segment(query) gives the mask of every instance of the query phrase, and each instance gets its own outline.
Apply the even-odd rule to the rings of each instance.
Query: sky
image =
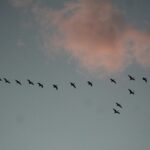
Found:
[[[150,99],[150,28],[150,12],[149,8],[150,4],[150,0],[54,0],[1,0],[0,5],[0,67],[1,71],[0,92],[0,149],[5,150],[64,150],[110,150],[146,150],[150,148]],[[76,89],[70,86],[70,82],[75,82]],[[116,79],[117,84],[111,83],[110,78]],[[128,89],[132,89],[135,93],[134,95],[129,94]],[[119,110],[120,114],[114,114],[113,108]],[[35,85],[29,85],[27,79],[33,81]],[[120,103],[123,107],[122,109],[116,106],[116,102]],[[53,88],[53,84],[58,84],[58,91]],[[129,80],[129,74],[135,78],[135,81]],[[87,84],[87,80],[93,83],[92,88]],[[142,80],[143,76],[148,79],[147,84]],[[42,83],[45,87],[39,88],[38,82]],[[17,84],[14,80],[19,80],[23,85]],[[11,83],[5,83],[4,78],[7,78]]]

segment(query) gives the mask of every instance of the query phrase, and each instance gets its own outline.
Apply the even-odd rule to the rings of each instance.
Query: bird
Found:
[[[0,80],[1,81],[2,81],[1,77]]]
[[[93,85],[93,83],[89,81],[87,81],[88,85],[92,87]]]
[[[31,80],[27,79],[27,80],[30,85],[34,85],[34,84]]]
[[[134,91],[130,89],[127,90],[131,93],[130,94],[134,95]]]
[[[43,88],[44,86],[44,85],[38,82],[39,83],[37,83],[39,87]]]
[[[5,82],[6,83],[10,84],[11,83],[8,79],[4,78],[3,78]]]
[[[115,84],[118,83],[113,79],[111,77],[110,81]]]
[[[116,102],[116,106],[121,107],[119,108],[123,108],[122,105]]]
[[[76,88],[76,87],[75,83],[71,82],[70,81],[70,85],[74,88]]]
[[[20,81],[16,80],[15,80],[17,84],[22,85]]]
[[[119,114],[121,113],[117,110],[113,108],[115,114]]]
[[[135,78],[133,76],[129,75],[128,74],[129,79],[135,81]]]
[[[143,77],[142,80],[145,81],[146,84],[147,82],[148,81],[146,77]]]
[[[58,86],[55,84],[53,84],[53,89],[54,87],[57,91],[58,90]]]

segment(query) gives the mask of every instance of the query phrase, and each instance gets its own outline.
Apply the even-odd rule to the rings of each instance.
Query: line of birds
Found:
[[[148,81],[149,80],[145,77],[142,77],[142,79],[146,84]],[[135,77],[134,77],[130,75],[128,75],[129,79],[135,81]],[[116,80],[112,78],[111,77],[110,81],[115,84],[117,84]]]
[[[39,82],[35,83],[29,79],[27,79],[27,81],[29,85],[33,85],[37,84],[40,88],[44,88],[44,85],[43,84]],[[3,81],[4,80],[5,83],[10,84],[11,84],[10,80],[6,79],[8,78],[3,78],[3,80],[0,78],[0,81]],[[75,89],[77,88],[75,82],[69,82],[70,86],[71,86]],[[114,114],[120,114],[120,111],[117,109],[113,108]],[[135,77],[134,77],[130,75],[128,75],[129,79],[129,80],[134,81],[135,81]],[[134,90],[128,89],[130,95],[134,95],[135,94]],[[122,105],[117,102],[115,103],[117,107],[118,109],[118,107],[122,109],[123,108]],[[146,84],[148,81],[149,80],[145,77],[142,77],[142,79]],[[116,80],[112,78],[110,78],[110,81],[115,84],[117,84]],[[87,81],[87,83],[91,88],[93,85],[94,84],[90,81]],[[52,85],[54,89],[58,90],[58,85],[56,84],[54,84]],[[16,84],[21,85],[22,85],[21,81],[17,80],[15,80]]]
[[[134,77],[130,75],[128,75],[130,81],[135,81],[135,77]],[[134,95],[135,93],[135,91],[130,89],[128,89],[130,95]],[[116,114],[120,114],[120,111],[117,109],[113,108],[114,113]],[[117,102],[116,103],[115,102],[116,106],[122,109],[123,108],[122,105]],[[145,77],[142,77],[142,79],[146,84],[148,81],[149,80]],[[115,84],[117,84],[116,80],[112,78],[111,77],[110,81]]]
[[[39,82],[35,83],[29,79],[27,79],[27,81],[29,85],[33,85],[37,84],[39,87],[44,88],[44,85],[43,84]],[[0,81],[3,81],[4,80],[6,82],[4,83],[11,84],[10,80],[6,79],[8,78],[3,78],[3,80],[1,79],[0,77]],[[69,84],[74,88],[76,89],[77,88],[75,82],[70,82]],[[94,84],[90,81],[87,81],[87,83],[91,88],[93,85]],[[58,85],[56,84],[54,84],[52,85],[54,89],[58,90]],[[14,81],[19,85],[22,85],[21,81],[17,80]]]

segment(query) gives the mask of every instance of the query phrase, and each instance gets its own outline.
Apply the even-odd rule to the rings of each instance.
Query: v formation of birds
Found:
[[[120,103],[116,102],[115,105],[116,108],[113,108],[114,114],[120,114],[120,110],[124,108],[123,107]],[[35,83],[29,79],[27,79],[27,83],[30,85],[34,86],[35,84],[39,86],[40,88],[44,88],[44,84],[43,84],[39,82]],[[5,78],[1,79],[3,78],[0,78],[1,83],[3,80],[6,84],[10,84],[12,83],[9,79]],[[77,88],[76,84],[74,83],[76,82],[69,82],[70,86],[75,89]],[[128,75],[130,81],[134,81],[136,80],[135,77],[134,77],[130,75]],[[59,88],[57,84],[52,84],[52,87],[56,90],[60,89]],[[128,89],[130,95],[134,95],[135,93],[135,91],[131,89]],[[110,77],[110,81],[114,84],[117,84],[117,81],[115,79],[111,78]],[[87,85],[91,87],[93,87],[93,82],[89,81],[87,81]],[[17,84],[21,86],[22,86],[22,82],[18,80],[15,80],[16,84]],[[149,80],[145,77],[142,77],[142,79],[146,84],[148,81]]]

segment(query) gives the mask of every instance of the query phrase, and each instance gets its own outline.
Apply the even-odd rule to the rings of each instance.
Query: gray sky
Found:
[[[139,47],[128,54],[133,57],[128,60],[122,51],[114,51],[112,44],[118,44],[119,38],[115,36],[115,40],[108,38],[113,36],[113,32],[110,33],[106,31],[113,26],[119,27],[119,36],[122,40],[131,33],[131,38],[135,34],[138,38],[134,39],[135,44],[138,39],[144,43],[137,43],[145,46],[149,41],[149,35],[150,15],[149,8],[150,2],[147,0],[113,0],[112,5],[124,14],[125,24],[119,13],[111,10],[104,9],[110,16],[110,11],[114,16],[107,21],[111,24],[103,34],[107,37],[97,36],[107,44],[102,45],[104,50],[108,50],[109,56],[116,58],[111,61],[106,59],[98,62],[95,55],[99,54],[98,59],[103,59],[103,51],[98,52],[84,51],[77,51],[85,48],[84,39],[86,44],[92,47],[93,43],[96,50],[101,47],[97,46],[96,38],[92,39],[92,34],[97,35],[93,32],[88,32],[87,28],[85,35],[80,31],[82,33],[76,39],[74,29],[77,33],[81,28],[80,23],[73,27],[73,32],[71,24],[62,17],[59,25],[57,22],[55,27],[50,26],[55,22],[55,16],[50,16],[57,10],[56,19],[59,15],[59,10],[64,10],[64,4],[71,1],[48,0],[42,1],[6,0],[0,1],[0,16],[1,20],[0,27],[0,56],[1,80],[5,77],[11,81],[10,85],[0,80],[0,149],[5,150],[60,150],[92,150],[110,150],[142,150],[146,150],[150,148],[150,108],[149,110],[150,102],[149,98],[150,82],[149,59],[150,53],[148,48],[147,52],[144,47],[141,52]],[[60,47],[53,48],[52,37],[56,33],[58,45],[62,42],[65,42]],[[133,75],[137,81],[129,81],[128,74]],[[76,83],[77,89],[73,89],[69,84],[71,81]],[[124,109],[120,109],[115,106],[115,102],[121,103]],[[75,10],[76,16],[71,15],[72,23],[76,23],[75,16],[79,17]],[[128,88],[135,90],[135,95],[129,95]],[[93,81],[93,88],[87,85],[87,80]],[[52,84],[58,84],[59,90],[52,89]],[[143,75],[149,79],[147,85],[142,79]],[[15,84],[15,79],[22,81],[22,86]],[[37,82],[44,83],[44,89],[38,87]],[[113,108],[120,110],[120,115],[113,113]],[[28,84],[27,79],[31,79],[35,84],[34,86]],[[113,78],[117,81],[116,85],[110,82],[109,78]],[[97,25],[93,25],[91,30],[98,31]],[[57,35],[61,35],[60,30],[64,36],[65,41]],[[92,13],[95,7],[93,2],[93,8],[89,7]],[[112,55],[113,53],[117,53],[119,57]],[[85,6],[86,1],[81,0]],[[80,5],[80,0],[75,2]],[[90,38],[84,38],[91,34]],[[74,4],[66,8],[73,6],[77,6]],[[116,65],[118,61],[121,65]],[[100,30],[105,29],[101,26]],[[123,54],[120,59],[120,53]],[[107,46],[108,42],[112,43]],[[89,40],[94,42],[86,42]],[[80,38],[83,37],[83,42]],[[128,27],[130,24],[132,28]],[[81,10],[81,16],[83,15]],[[76,44],[78,38],[79,40]]]

